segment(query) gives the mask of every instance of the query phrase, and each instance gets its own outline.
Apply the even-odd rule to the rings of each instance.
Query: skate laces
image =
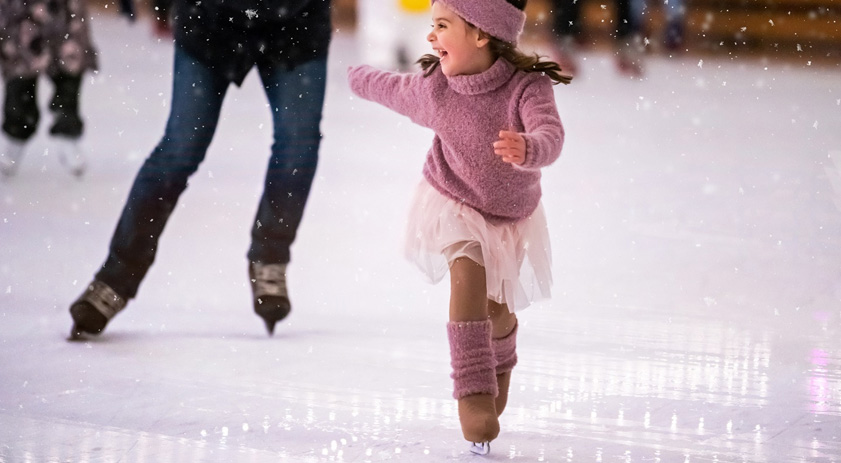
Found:
[[[271,296],[288,297],[286,279],[286,264],[270,264],[252,263],[251,268],[251,280],[254,297]]]
[[[95,280],[88,285],[86,290],[79,299],[79,302],[87,302],[95,308],[109,320],[115,316],[119,312],[125,308],[126,304],[126,300],[118,294],[109,286],[97,280]]]

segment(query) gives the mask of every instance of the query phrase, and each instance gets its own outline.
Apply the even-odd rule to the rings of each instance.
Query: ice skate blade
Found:
[[[72,328],[69,336],[66,341],[73,342],[83,342],[88,340],[87,336],[86,336],[84,331],[80,329],[74,324]]]
[[[488,455],[490,451],[490,446],[489,442],[484,442],[478,443],[472,442],[469,449],[471,453],[479,455]]]
[[[268,333],[269,337],[273,336],[276,322],[275,320],[264,319],[264,322],[266,326]]]

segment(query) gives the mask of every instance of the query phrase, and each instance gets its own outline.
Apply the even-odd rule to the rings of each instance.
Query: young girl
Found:
[[[432,0],[433,31],[426,36],[437,55],[426,55],[419,60],[423,71],[412,75],[380,71],[367,66],[351,67],[348,74],[351,88],[357,95],[384,105],[436,132],[411,206],[405,253],[435,283],[449,270],[451,282],[448,333],[450,343],[454,385],[462,431],[475,453],[486,453],[499,432],[499,417],[506,405],[511,372],[517,360],[516,347],[517,320],[514,311],[526,307],[531,301],[549,296],[551,255],[545,216],[541,206],[540,169],[558,159],[565,135],[555,104],[552,83],[570,83],[557,64],[524,54],[515,47],[525,21],[525,0]]]

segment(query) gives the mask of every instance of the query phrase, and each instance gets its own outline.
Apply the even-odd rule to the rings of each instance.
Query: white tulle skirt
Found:
[[[528,218],[512,223],[492,224],[474,209],[444,196],[436,190],[424,179],[417,187],[410,207],[405,246],[405,256],[417,265],[431,283],[438,283],[448,271],[450,263],[458,257],[467,257],[485,267],[488,298],[500,304],[506,304],[511,312],[523,309],[538,300],[550,297],[551,276],[551,249],[544,210],[541,204]]]

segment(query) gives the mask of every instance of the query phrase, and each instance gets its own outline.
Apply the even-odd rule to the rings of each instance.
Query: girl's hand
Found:
[[[501,156],[503,162],[521,165],[525,160],[526,145],[525,140],[519,133],[513,131],[501,130],[499,134],[500,139],[493,143],[495,155]]]

